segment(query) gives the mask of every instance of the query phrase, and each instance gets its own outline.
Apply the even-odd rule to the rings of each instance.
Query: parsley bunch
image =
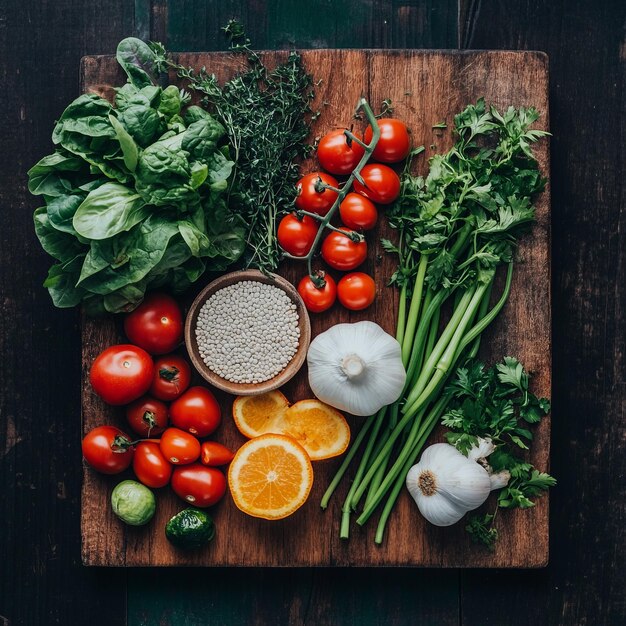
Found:
[[[527,450],[533,434],[524,426],[537,423],[550,411],[550,402],[545,398],[537,398],[529,389],[529,377],[520,362],[511,357],[505,357],[502,362],[487,370],[480,361],[472,361],[457,370],[454,380],[448,385],[444,393],[449,397],[448,407],[442,418],[442,424],[452,429],[445,436],[448,442],[465,455],[477,443],[479,437],[491,439],[497,448],[489,457],[489,463],[494,472],[508,471],[511,477],[507,486],[500,491],[498,498],[498,508],[528,508],[534,506],[532,498],[540,495],[550,487],[556,485],[556,480],[547,473],[540,472],[529,463],[514,455],[516,449]],[[475,541],[492,548],[498,534],[494,526],[496,513],[471,517],[466,529]]]

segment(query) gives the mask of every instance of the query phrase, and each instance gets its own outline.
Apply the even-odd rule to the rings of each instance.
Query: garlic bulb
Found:
[[[467,512],[477,508],[485,502],[491,490],[506,486],[510,477],[508,470],[492,475],[489,467],[484,459],[496,448],[490,440],[479,439],[479,445],[473,447],[466,457],[453,446],[445,443],[431,445],[423,453],[419,462],[410,469],[406,479],[406,484],[420,511],[427,520],[438,526],[449,526],[460,520]]]
[[[401,356],[401,348],[398,342],[378,325],[368,320],[356,323],[335,325],[319,335],[311,342],[307,356],[310,388],[318,399],[338,409],[358,416],[370,416],[383,407],[396,401],[402,392],[406,377]]]

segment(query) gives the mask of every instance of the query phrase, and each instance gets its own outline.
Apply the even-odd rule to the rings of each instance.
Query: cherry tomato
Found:
[[[206,437],[216,430],[221,421],[221,409],[213,393],[205,387],[196,386],[190,388],[171,404],[169,413],[173,425],[198,437]]]
[[[174,400],[182,394],[189,386],[191,379],[191,369],[189,363],[182,357],[174,354],[172,355],[164,356],[157,359],[154,365],[153,377],[149,392],[153,396],[161,400],[168,401]]]
[[[401,161],[406,158],[410,151],[410,139],[406,125],[400,120],[389,118],[385,118],[378,121],[381,133],[379,140],[374,150],[372,155],[375,160],[385,163],[395,163]],[[372,138],[373,132],[369,125],[364,134],[365,142],[369,144]]]
[[[354,190],[368,198],[374,202],[381,204],[390,204],[398,197],[400,190],[400,180],[397,174],[390,167],[380,164],[366,164],[361,171],[361,175],[365,183],[365,187],[357,180],[354,181]]]
[[[164,354],[170,352],[181,343],[183,334],[183,322],[181,309],[173,298],[165,294],[159,293],[150,293],[136,309],[127,315],[124,321],[124,330],[130,341],[152,354]]]
[[[165,430],[162,435],[159,444],[162,453],[169,462],[176,465],[183,465],[192,463],[198,459],[200,455],[201,449],[200,443],[197,438],[185,431],[178,428],[170,427]]]
[[[173,468],[162,453],[158,443],[146,441],[137,443],[133,460],[133,471],[140,482],[149,487],[155,488],[159,488],[168,484],[170,480]]]
[[[113,405],[123,405],[133,401],[146,393],[151,384],[153,371],[153,363],[149,354],[139,347],[128,344],[110,346],[98,355],[91,366],[90,375],[90,382],[95,392],[107,403]]]
[[[330,308],[334,303],[336,299],[337,291],[336,283],[332,277],[324,272],[320,272],[321,276],[325,281],[325,286],[321,288],[316,287],[314,283],[308,275],[302,278],[298,285],[298,291],[303,300],[306,307],[309,311],[317,313],[322,312]]]
[[[171,480],[172,489],[177,495],[187,502],[201,508],[214,505],[223,497],[226,491],[226,480],[224,475],[220,470],[197,463],[183,467],[175,468]]]
[[[351,270],[363,263],[367,255],[367,244],[364,240],[358,243],[353,242],[349,237],[333,230],[326,238],[322,244],[321,253],[324,260],[333,268],[344,271]]]
[[[340,205],[339,210],[342,222],[349,228],[357,230],[370,230],[376,225],[378,214],[376,207],[369,199],[362,195],[355,193],[348,193]]]
[[[361,310],[366,308],[371,305],[375,298],[376,292],[376,286],[374,280],[367,274],[360,272],[353,272],[342,277],[338,284],[338,296],[339,300],[344,307],[350,310]]]
[[[168,425],[168,410],[166,405],[162,402],[148,396],[144,396],[127,405],[126,412],[126,417],[131,429],[136,433],[144,437],[156,436],[162,433]]]
[[[117,474],[128,468],[133,460],[134,449],[130,446],[131,440],[124,432],[114,426],[100,426],[91,430],[82,440],[82,454],[89,465],[99,472],[106,474]]]
[[[344,129],[336,129],[323,136],[319,142],[317,150],[317,156],[321,167],[332,174],[339,175],[350,175],[363,156],[364,152],[364,148],[357,143],[348,139],[344,132]]]
[[[278,228],[277,235],[280,246],[287,252],[295,256],[306,256],[310,250],[312,246],[318,230],[318,224],[314,218],[304,215],[302,221],[298,219],[295,214],[291,214],[282,218]]]
[[[234,457],[234,453],[225,446],[217,442],[211,441],[202,442],[201,451],[201,464],[209,466],[218,466],[225,465],[231,462]]]
[[[319,180],[335,188],[339,187],[336,179],[329,175],[323,172],[314,172],[301,178],[296,185],[298,191],[298,195],[295,201],[295,205],[299,210],[304,210],[322,215],[326,215],[334,203],[337,198],[338,194],[334,191],[328,189],[316,190],[316,184]]]

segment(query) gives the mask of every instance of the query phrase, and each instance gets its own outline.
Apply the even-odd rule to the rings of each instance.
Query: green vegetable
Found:
[[[127,524],[133,526],[141,526],[147,524],[152,518],[156,510],[156,502],[155,497],[152,491],[141,483],[131,480],[125,480],[118,484],[113,490],[111,496],[111,503],[113,511],[117,517]]]
[[[449,398],[448,408],[442,418],[442,424],[452,429],[445,435],[448,442],[465,454],[477,443],[479,437],[491,439],[497,448],[489,457],[489,464],[495,473],[508,471],[511,477],[507,485],[498,493],[498,508],[528,508],[535,505],[530,498],[538,496],[557,482],[554,478],[535,469],[532,465],[515,456],[515,450],[526,450],[533,435],[524,424],[537,424],[550,410],[550,402],[545,398],[537,398],[529,389],[529,378],[521,363],[512,357],[505,357],[502,362],[487,371],[479,361],[471,361],[457,371],[454,379],[447,387],[445,393]],[[499,532],[494,528],[497,510],[493,515],[472,516],[466,529],[472,536],[473,540],[492,548]]]
[[[207,270],[222,271],[238,259],[244,251],[246,228],[243,220],[226,200],[234,165],[227,146],[221,145],[226,138],[223,126],[199,106],[186,107],[190,96],[173,85],[163,89],[155,83],[159,70],[156,53],[141,41],[130,38],[119,43],[117,58],[129,77],[129,82],[117,90],[114,106],[95,94],[82,95],[66,108],[52,132],[56,151],[40,160],[29,172],[29,191],[42,196],[45,204],[34,213],[35,230],[43,248],[57,260],[44,283],[57,307],[84,305],[89,314],[129,311],[141,301],[147,289],[165,287],[176,294],[184,291]]]
[[[286,62],[271,70],[264,66],[258,54],[252,51],[241,26],[232,20],[224,29],[231,42],[231,49],[245,55],[249,66],[247,70],[221,86],[214,75],[203,68],[199,71],[184,67],[170,59],[162,45],[157,50],[158,62],[162,68],[172,68],[188,82],[189,88],[203,94],[205,102],[213,107],[215,115],[225,130],[232,150],[232,158],[236,165],[228,186],[229,201],[248,226],[247,241],[246,266],[272,272],[277,266],[282,253],[277,241],[276,232],[280,216],[292,211],[296,193],[296,184],[300,176],[298,163],[309,154],[310,148],[305,142],[310,130],[307,119],[313,94],[311,77],[306,73],[299,55],[292,51]],[[198,158],[211,143],[211,132],[207,127],[192,138],[188,136],[182,147]],[[190,132],[207,113],[195,107],[190,107],[184,117]]]
[[[446,409],[450,396],[442,392],[446,382],[460,364],[477,353],[482,331],[492,322],[507,300],[512,280],[514,250],[518,239],[534,218],[532,199],[545,185],[529,145],[548,133],[529,129],[539,114],[532,108],[509,108],[503,115],[480,99],[455,117],[454,124],[458,140],[450,152],[431,157],[428,177],[413,176],[407,167],[403,175],[400,199],[386,214],[398,234],[398,242],[383,241],[383,248],[399,257],[398,267],[391,280],[400,290],[396,337],[401,345],[407,380],[401,400],[369,417],[321,502],[324,509],[360,445],[370,436],[342,510],[341,537],[348,538],[351,513],[365,500],[357,524],[365,524],[386,497],[376,535],[376,543],[382,542],[385,525],[410,469],[429,435]],[[508,266],[504,288],[496,303],[491,304],[491,294],[497,270],[502,266]],[[528,415],[536,414],[538,407],[528,407]],[[519,431],[510,435],[521,440]],[[440,319],[448,320],[441,328]],[[414,157],[423,150],[413,150]]]
[[[166,524],[165,533],[168,540],[177,547],[188,549],[198,549],[208,544],[215,537],[215,526],[213,520],[205,511],[195,508],[188,508],[181,511],[170,519]]]

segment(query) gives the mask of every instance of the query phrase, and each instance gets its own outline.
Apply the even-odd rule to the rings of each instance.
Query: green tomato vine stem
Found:
[[[311,216],[321,223],[310,250],[307,255],[299,257],[283,252],[283,257],[307,262],[308,272],[310,279],[316,287],[322,289],[325,285],[325,280],[312,270],[312,262],[324,233],[326,229],[342,233],[356,243],[363,242],[363,236],[358,233],[349,233],[333,226],[330,222],[336,213],[341,203],[352,187],[354,180],[358,180],[363,185],[363,180],[360,173],[369,160],[380,138],[380,129],[377,119],[365,98],[361,98],[357,104],[356,111],[362,110],[372,128],[372,138],[369,144],[362,142],[350,131],[344,131],[346,137],[362,146],[365,152],[361,159],[343,186],[339,189],[324,183],[321,179],[316,182],[316,190],[328,189],[337,193],[337,198],[326,215],[322,216],[306,211],[296,211],[296,214]],[[359,236],[357,241],[353,235]]]

